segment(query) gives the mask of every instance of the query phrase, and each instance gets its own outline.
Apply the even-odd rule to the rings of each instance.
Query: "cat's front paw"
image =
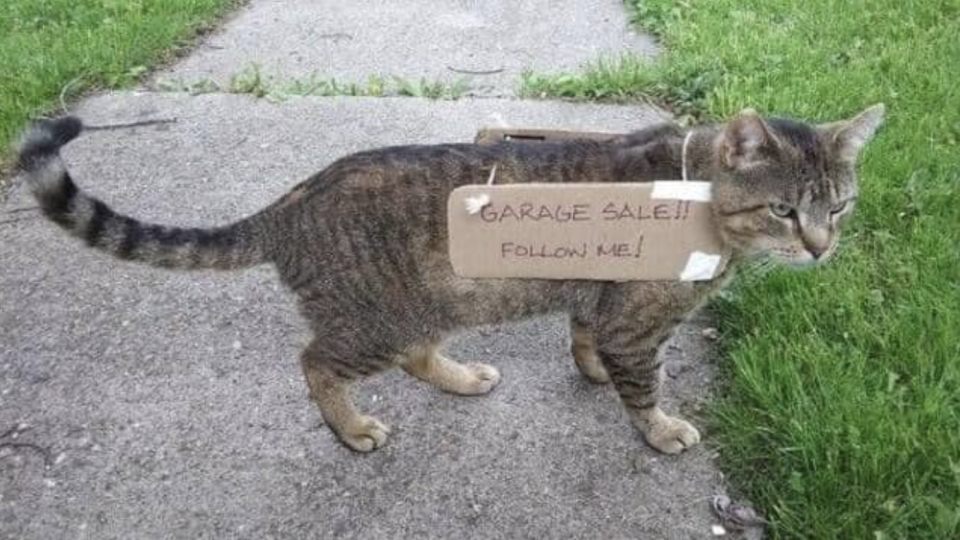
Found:
[[[677,454],[699,443],[700,435],[697,429],[688,422],[682,419],[665,415],[658,411],[648,419],[641,428],[649,445],[661,452],[668,454]]]
[[[354,422],[352,422],[341,431],[338,434],[343,443],[353,450],[359,452],[370,452],[384,445],[390,430],[387,426],[370,416],[358,416]]]

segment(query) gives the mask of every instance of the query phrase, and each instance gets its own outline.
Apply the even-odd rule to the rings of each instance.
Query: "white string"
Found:
[[[480,193],[475,196],[466,198],[464,202],[465,202],[466,211],[472,215],[481,212],[484,207],[490,204],[491,200],[490,196],[485,193]],[[486,185],[489,186],[493,185],[495,179],[497,168],[497,164],[495,164],[492,169],[488,178]]]
[[[692,129],[686,135],[683,141],[682,148],[681,162],[682,174],[682,181],[684,182],[688,181],[687,162],[687,152],[688,144],[694,132]]]

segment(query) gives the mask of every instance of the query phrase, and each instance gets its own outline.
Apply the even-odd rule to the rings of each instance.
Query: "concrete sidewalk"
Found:
[[[225,85],[231,76],[256,64],[267,74],[288,77],[322,76],[335,78],[340,82],[365,83],[370,75],[466,84],[469,95],[494,96],[514,96],[525,70],[535,69],[541,72],[574,71],[601,58],[617,58],[625,52],[651,57],[657,50],[653,39],[632,29],[622,0],[583,0],[577,1],[525,0],[521,2],[502,0],[426,0],[345,2],[333,0],[256,0],[226,24],[223,30],[208,37],[195,53],[161,77],[189,81],[209,79]]]
[[[504,382],[488,396],[467,399],[444,394],[397,371],[370,380],[358,390],[358,405],[395,428],[386,447],[370,455],[355,455],[334,440],[308,395],[296,356],[308,337],[293,303],[266,267],[230,274],[168,272],[116,261],[85,248],[39,217],[23,187],[13,183],[0,210],[0,420],[1,441],[28,444],[0,449],[0,539],[119,538],[623,538],[678,539],[710,537],[709,497],[725,491],[710,450],[711,434],[703,430],[705,443],[679,456],[666,457],[649,449],[628,422],[612,388],[589,385],[572,366],[565,320],[555,317],[468,333],[448,345],[452,356],[462,360],[490,362],[500,368]],[[657,109],[492,99],[433,101],[408,98],[293,98],[279,104],[237,95],[126,92],[101,95],[83,102],[76,111],[91,125],[166,117],[177,121],[144,127],[87,133],[64,150],[78,183],[119,210],[146,220],[183,225],[221,224],[258,209],[313,172],[347,153],[388,144],[470,141],[478,128],[497,124],[605,131],[630,131],[665,117]],[[700,319],[685,328],[666,350],[666,408],[694,420],[710,395],[712,343],[701,336]],[[238,54],[250,49],[285,55],[284,35],[298,33],[290,13],[318,14],[313,1],[254,0],[212,39]],[[515,30],[585,26],[576,1],[531,15],[518,9]],[[607,39],[623,30],[624,13],[567,39],[587,56],[596,46],[624,47]],[[496,60],[504,65],[527,65],[519,53],[532,38],[518,40]],[[209,46],[170,71],[182,74],[214,57]],[[422,17],[424,37],[452,19]],[[387,33],[407,27],[372,18],[369,27]],[[458,1],[455,5],[487,14],[489,4]],[[252,38],[245,20],[262,22],[263,35]],[[596,12],[619,2],[582,2]],[[334,12],[363,14],[369,7]]]

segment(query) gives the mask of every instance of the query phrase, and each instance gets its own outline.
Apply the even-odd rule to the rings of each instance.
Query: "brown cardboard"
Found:
[[[474,278],[525,278],[615,280],[702,280],[717,276],[728,259],[711,223],[709,202],[677,199],[672,188],[681,182],[649,183],[472,185],[456,188],[448,200],[448,219],[451,262],[458,276]],[[466,201],[472,199],[489,202],[478,212],[471,214]],[[680,188],[697,187],[688,182]]]
[[[571,131],[550,129],[515,128],[482,128],[478,132],[474,143],[481,144],[491,144],[506,141],[541,141],[587,139],[598,140],[608,140],[621,135],[617,133]]]

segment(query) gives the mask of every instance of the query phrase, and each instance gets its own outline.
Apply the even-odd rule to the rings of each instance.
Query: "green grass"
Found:
[[[200,29],[212,23],[239,0],[4,0],[0,15],[0,141],[10,141],[22,128],[28,119],[59,107],[61,90],[67,87],[66,98],[91,89],[130,86],[154,64]],[[0,149],[0,161],[8,154]]]
[[[210,79],[186,81],[179,79],[158,80],[157,88],[162,91],[179,91],[197,94],[220,92],[249,95],[274,101],[282,101],[290,96],[401,96],[451,100],[460,98],[468,89],[464,79],[448,83],[441,81],[431,81],[424,78],[417,80],[395,76],[388,78],[378,75],[370,75],[364,83],[338,81],[337,79],[314,74],[304,77],[291,77],[267,74],[255,63],[231,75],[227,84],[222,85]]]
[[[636,20],[661,36],[667,52],[653,65],[627,58],[598,65],[583,75],[527,76],[526,93],[584,99],[627,99],[651,95],[685,114],[724,120],[744,107],[812,120],[833,120],[849,116],[878,101],[888,104],[888,120],[868,149],[860,166],[862,194],[854,222],[846,231],[842,254],[823,268],[805,272],[779,270],[760,279],[742,279],[716,302],[723,329],[725,387],[713,414],[713,440],[719,440],[722,464],[732,482],[770,516],[774,538],[936,539],[960,537],[960,113],[960,0],[646,0],[637,3]]]

